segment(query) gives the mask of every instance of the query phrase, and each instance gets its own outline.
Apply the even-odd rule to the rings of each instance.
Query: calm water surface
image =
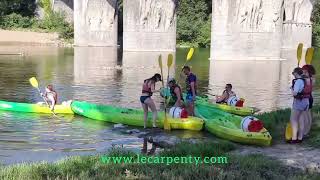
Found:
[[[119,53],[116,48],[89,48],[79,47],[72,49],[66,48],[15,46],[3,46],[0,51],[24,52],[25,56],[0,56],[0,100],[35,103],[41,100],[36,90],[29,85],[28,78],[36,76],[42,88],[49,83],[54,85],[59,94],[59,101],[74,99],[134,108],[140,108],[139,97],[143,80],[150,77],[159,70],[157,60],[159,53],[151,52],[131,52]],[[136,150],[142,149],[143,140],[133,135],[127,134],[118,129],[113,128],[113,124],[104,123],[77,116],[65,116],[58,120],[48,115],[18,113],[1,111],[0,116],[0,161],[5,164],[15,163],[25,161],[36,161],[43,160],[54,161],[70,155],[83,155],[104,152],[114,145],[121,145]],[[198,75],[200,94],[209,96],[213,100],[213,95],[221,93],[226,83],[232,83],[237,94],[246,99],[246,105],[256,107],[264,111],[268,111],[291,106],[291,100],[289,87],[292,79],[291,72],[296,65],[295,52],[283,52],[283,57],[289,57],[289,61],[209,61],[209,49],[197,49],[191,62],[192,70]],[[170,75],[179,78],[179,73],[188,49],[178,49],[175,55],[177,60],[174,64],[175,68],[170,69]],[[319,51],[316,51],[315,65],[320,71]],[[158,94],[154,96],[159,109],[161,99]],[[166,64],[167,53],[162,53],[163,64]],[[200,138],[214,138],[200,132]],[[174,135],[181,136],[184,132],[176,131]],[[315,92],[316,101],[320,98],[318,91]],[[167,75],[166,67],[163,74]]]

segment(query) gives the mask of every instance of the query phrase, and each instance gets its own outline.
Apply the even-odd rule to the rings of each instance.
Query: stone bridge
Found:
[[[303,42],[306,47],[311,46],[312,24],[310,20],[313,6],[316,0],[213,0],[212,5],[211,52],[211,59],[224,60],[242,59],[265,60],[280,59],[281,55],[281,49],[296,49],[298,42]],[[180,0],[123,0],[123,38],[122,42],[124,51],[175,51],[176,45],[176,11]],[[75,36],[74,38],[76,46],[117,46],[118,38],[118,7],[119,0],[51,0],[54,11],[64,11],[69,21],[74,22]]]

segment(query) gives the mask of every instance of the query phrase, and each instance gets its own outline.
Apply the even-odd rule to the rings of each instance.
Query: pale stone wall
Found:
[[[123,5],[123,48],[124,51],[175,51],[176,45],[176,0],[124,0]]]
[[[311,46],[312,38],[312,25],[311,20],[310,22],[313,7],[312,3],[316,1],[304,0],[285,0],[284,3],[284,16],[283,21],[284,19],[283,30],[282,47],[286,49],[292,49],[296,48],[299,43],[303,43],[305,48],[309,47]]]
[[[211,59],[218,60],[249,60],[272,59],[280,59],[282,20],[281,13],[282,1],[276,0],[213,0],[212,4],[213,18],[212,16],[211,50]]]
[[[117,46],[117,22],[118,18],[116,10],[117,0],[78,0],[74,2],[74,26],[75,32],[74,30],[75,35],[74,40],[76,46]]]
[[[51,0],[52,4],[53,7],[52,7],[54,11],[63,13],[65,15],[66,21],[69,21],[67,22],[72,23],[73,21],[73,1],[75,0]]]

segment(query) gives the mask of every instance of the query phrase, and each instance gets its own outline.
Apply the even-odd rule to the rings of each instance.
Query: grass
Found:
[[[315,174],[305,173],[302,171],[284,166],[275,160],[267,158],[261,155],[249,155],[245,156],[233,155],[229,155],[228,152],[236,148],[234,145],[226,141],[222,141],[218,143],[206,142],[198,144],[181,143],[171,149],[166,149],[158,154],[161,156],[186,156],[191,154],[195,156],[212,156],[225,155],[229,160],[229,164],[204,164],[196,166],[195,164],[176,164],[172,165],[160,164],[106,164],[101,162],[99,156],[94,156],[74,157],[50,164],[45,162],[32,164],[23,164],[4,167],[0,167],[0,179],[80,179],[240,179],[295,179],[320,179],[320,174]],[[123,148],[118,147],[110,150],[106,155],[113,156],[135,156],[136,154]]]
[[[257,118],[264,120],[264,126],[268,129],[272,136],[273,140],[273,141],[278,142],[284,141],[284,134],[286,125],[290,118],[290,114],[291,110],[289,109],[283,109],[285,110],[280,110],[261,114],[257,115]],[[310,133],[310,137],[303,142],[305,143],[302,143],[316,148],[320,147],[320,106],[318,105],[317,105],[313,107],[313,125]]]

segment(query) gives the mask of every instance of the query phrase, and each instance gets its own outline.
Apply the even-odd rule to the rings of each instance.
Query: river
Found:
[[[150,77],[159,70],[158,63],[159,52],[126,52],[122,53],[116,48],[90,47],[62,48],[7,45],[9,46],[2,46],[1,50],[12,52],[23,52],[25,56],[0,56],[0,99],[7,101],[35,103],[41,101],[41,98],[36,90],[29,84],[28,79],[36,75],[42,89],[46,84],[53,84],[59,95],[59,101],[72,100],[82,100],[97,103],[110,104],[133,108],[140,108],[139,97],[143,80]],[[77,116],[65,116],[58,120],[50,115],[29,114],[0,111],[0,161],[4,164],[10,164],[25,161],[38,161],[43,160],[54,161],[70,155],[84,155],[104,152],[114,145],[119,145],[136,150],[141,149],[144,140],[114,128],[112,124],[100,122]],[[296,65],[296,51],[283,51],[283,56],[290,60],[268,61],[209,61],[209,49],[196,49],[193,57],[189,64],[199,80],[199,95],[207,95],[212,100],[216,94],[221,94],[226,83],[232,83],[236,93],[245,99],[245,105],[259,108],[261,112],[275,110],[281,108],[290,107],[291,100],[289,87],[292,79],[291,71]],[[176,68],[170,70],[170,75],[178,78],[181,67],[184,63],[188,49],[177,49],[174,64]],[[314,61],[317,70],[320,71],[320,51],[317,49]],[[160,95],[155,95],[155,100],[159,109],[161,99]],[[165,66],[168,53],[161,52],[162,58]],[[199,138],[214,138],[214,137],[201,132]],[[317,90],[314,96],[317,103],[320,95]],[[163,74],[167,75],[166,67]],[[161,88],[159,83],[156,88]],[[319,82],[316,89],[320,87]]]

